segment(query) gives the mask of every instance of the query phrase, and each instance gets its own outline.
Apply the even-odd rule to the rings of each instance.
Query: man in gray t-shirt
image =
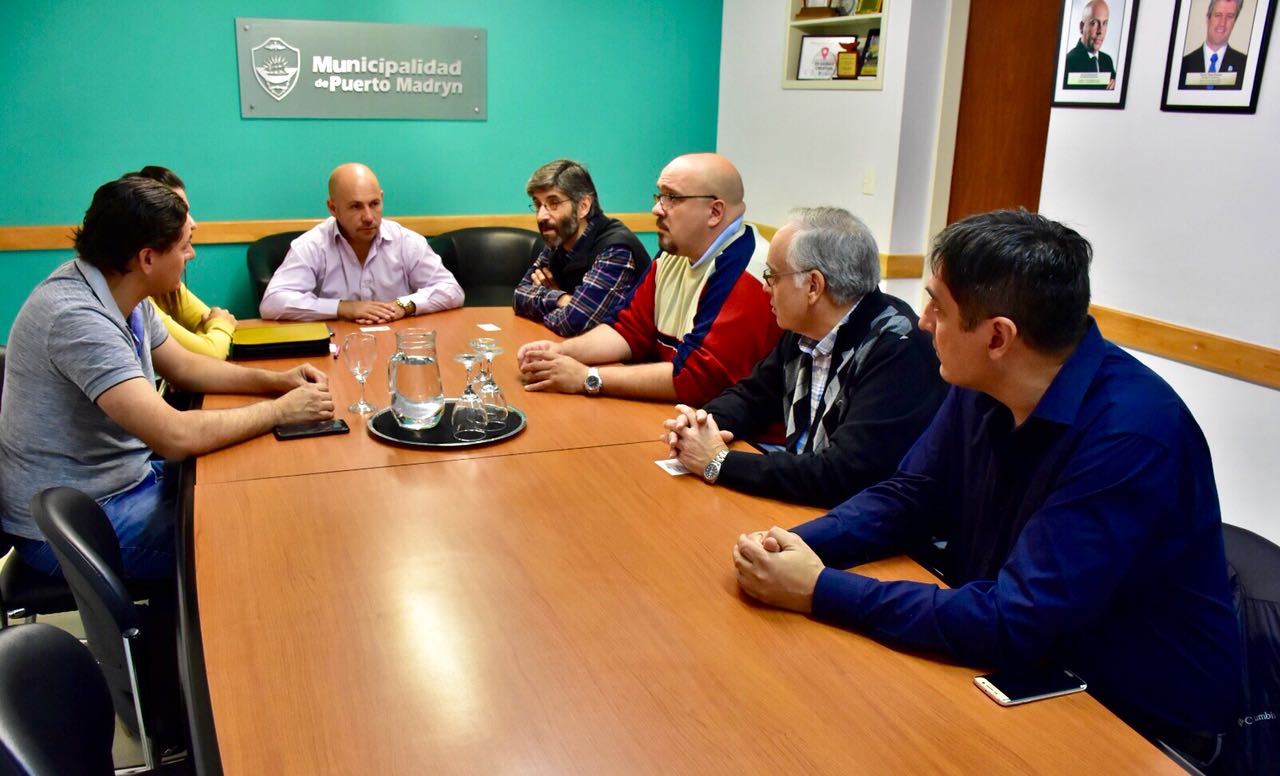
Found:
[[[175,460],[210,451],[262,433],[278,424],[331,418],[333,406],[325,375],[307,364],[283,373],[246,368],[192,353],[169,338],[147,297],[176,289],[187,261],[195,255],[190,243],[195,226],[185,202],[162,184],[134,177],[100,186],[76,236],[77,258],[60,266],[32,292],[14,321],[7,350],[4,400],[0,408],[0,521],[25,561],[46,573],[57,573],[57,565],[29,511],[33,495],[55,485],[71,485],[101,503],[119,537],[127,576],[154,577],[173,573],[174,487],[159,458]],[[179,412],[165,403],[154,388],[157,373],[179,387],[190,391],[282,394],[279,398],[229,410]]]

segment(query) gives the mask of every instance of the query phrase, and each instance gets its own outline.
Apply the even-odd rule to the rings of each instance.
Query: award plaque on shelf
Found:
[[[839,11],[832,7],[832,0],[803,0],[801,7],[794,18],[797,20],[803,20],[829,18],[834,17],[839,15]]]
[[[837,72],[839,55],[857,50],[858,41],[856,36],[803,36],[801,43],[796,80],[830,80],[840,77]]]
[[[858,75],[858,55],[856,51],[852,52],[848,51],[842,51],[837,54],[836,71],[836,79],[855,79]]]

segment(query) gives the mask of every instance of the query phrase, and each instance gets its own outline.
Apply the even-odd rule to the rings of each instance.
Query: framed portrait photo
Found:
[[[1063,0],[1052,106],[1122,109],[1125,104],[1138,5],[1138,0]]]
[[[1274,21],[1276,0],[1176,0],[1162,93],[1161,110],[1190,112],[1255,113],[1271,28]]]
[[[858,52],[859,37],[852,35],[842,36],[804,36],[801,40],[800,54],[797,69],[797,80],[830,80],[837,77],[837,65],[840,52]]]

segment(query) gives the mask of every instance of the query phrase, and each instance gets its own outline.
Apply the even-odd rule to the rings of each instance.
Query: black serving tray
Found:
[[[453,436],[452,416],[455,399],[446,399],[446,405],[440,423],[431,429],[417,430],[403,428],[397,422],[389,407],[374,414],[366,424],[370,435],[384,442],[400,445],[432,449],[466,448],[491,444],[511,438],[523,431],[527,423],[526,415],[516,407],[510,407],[504,428],[488,428],[484,438],[472,441],[458,441]]]

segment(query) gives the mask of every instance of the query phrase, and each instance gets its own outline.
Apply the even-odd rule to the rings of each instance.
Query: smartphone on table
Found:
[[[997,672],[975,677],[973,682],[993,700],[1003,706],[1010,706],[1084,691],[1087,687],[1086,682],[1064,668],[1046,667]]]
[[[274,428],[274,434],[277,439],[283,441],[312,437],[348,433],[350,429],[345,420],[339,419],[279,425]]]

